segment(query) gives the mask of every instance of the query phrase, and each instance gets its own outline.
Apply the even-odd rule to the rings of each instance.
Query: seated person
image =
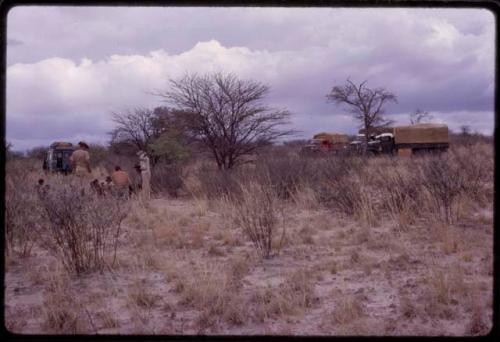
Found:
[[[95,179],[91,182],[90,183],[90,187],[93,193],[97,194],[99,196],[103,196],[104,194],[104,190],[98,180],[99,179]]]
[[[129,176],[126,172],[122,170],[120,166],[115,166],[115,170],[111,175],[111,179],[113,183],[115,191],[120,197],[128,195],[129,187],[131,183]]]

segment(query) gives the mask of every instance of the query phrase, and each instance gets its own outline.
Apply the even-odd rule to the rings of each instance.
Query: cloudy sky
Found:
[[[319,131],[356,132],[358,125],[344,107],[326,102],[326,95],[334,85],[343,84],[348,77],[355,82],[368,81],[367,85],[373,87],[383,86],[397,95],[399,103],[386,106],[386,116],[401,124],[409,122],[409,113],[418,108],[428,111],[434,116],[433,122],[446,122],[453,131],[464,125],[486,134],[491,134],[494,126],[494,81],[495,31],[493,13],[483,9],[295,8],[264,8],[86,7],[20,7],[12,8],[7,17],[7,35],[6,138],[18,151],[60,140],[105,143],[110,139],[107,134],[113,127],[109,113],[139,106],[154,107],[164,104],[150,92],[167,88],[169,78],[178,78],[186,73],[218,71],[234,72],[242,78],[258,80],[269,85],[271,89],[267,101],[270,106],[289,109],[293,114],[293,128],[303,131],[297,138],[307,138]]]

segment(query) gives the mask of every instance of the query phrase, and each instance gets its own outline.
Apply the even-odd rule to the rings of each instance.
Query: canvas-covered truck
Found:
[[[329,133],[324,132],[313,135],[313,139],[309,140],[307,145],[304,145],[303,152],[316,152],[337,153],[344,150],[348,144],[348,138],[346,134],[338,133]]]
[[[375,153],[383,153],[403,155],[409,155],[420,152],[443,151],[447,150],[449,146],[449,130],[447,125],[441,124],[426,123],[420,124],[404,126],[387,127],[384,133],[379,134],[370,139],[368,143],[368,151]]]
[[[53,142],[49,147],[46,153],[43,164],[43,169],[47,171],[54,172],[61,172],[65,174],[72,172],[72,169],[70,161],[70,157],[75,149],[75,148],[71,143],[67,142]]]

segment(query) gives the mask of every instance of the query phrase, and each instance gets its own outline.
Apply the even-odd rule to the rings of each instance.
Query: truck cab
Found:
[[[369,142],[370,150],[371,150],[375,153],[381,153],[392,154],[394,151],[394,135],[391,133],[383,133],[373,137],[373,138],[374,139]]]

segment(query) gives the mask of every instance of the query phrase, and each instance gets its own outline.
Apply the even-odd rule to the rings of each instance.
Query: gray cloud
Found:
[[[231,71],[244,78],[252,78],[270,84],[271,91],[268,101],[272,106],[289,108],[294,113],[293,124],[306,138],[319,130],[355,131],[357,126],[344,107],[325,102],[325,96],[333,86],[344,82],[348,77],[357,82],[367,79],[370,87],[384,86],[398,96],[398,103],[386,107],[387,115],[404,124],[410,111],[421,108],[436,114],[436,120],[447,122],[452,128],[471,121],[471,128],[491,134],[493,127],[494,75],[494,16],[486,10],[462,9],[344,9],[315,8],[304,9],[282,8],[180,8],[33,7],[13,8],[8,16],[7,36],[10,41],[22,39],[23,45],[9,44],[7,50],[7,139],[17,147],[49,142],[64,137],[75,141],[75,137],[106,141],[106,133],[112,126],[109,113],[133,106],[153,106],[161,104],[160,99],[146,93],[152,89],[165,89],[169,77],[179,77],[186,72]],[[37,128],[36,132],[27,129],[32,125]]]
[[[19,46],[23,45],[23,42],[19,40],[15,39],[7,39],[7,45],[12,47]]]

